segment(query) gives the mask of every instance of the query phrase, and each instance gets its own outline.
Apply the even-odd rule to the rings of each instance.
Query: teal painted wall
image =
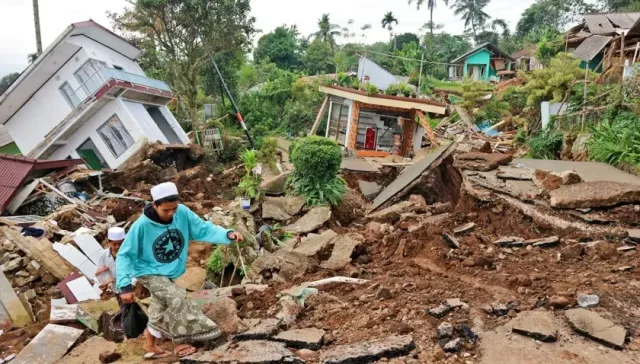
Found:
[[[14,155],[22,155],[20,150],[16,144],[15,143],[11,143],[0,148],[0,153]]]
[[[491,70],[490,69],[490,59],[491,55],[489,51],[485,49],[482,49],[465,59],[464,68],[464,76],[467,77],[469,76],[469,67],[475,65],[485,65],[485,71],[480,79],[487,81],[489,78]],[[493,71],[493,72],[495,76],[495,71]],[[486,71],[489,70],[489,72]]]
[[[589,62],[589,69],[595,71],[602,72],[602,66],[600,63],[602,60],[604,56],[604,52],[601,52]],[[582,69],[586,69],[586,63],[585,61],[581,61],[580,66]],[[598,67],[598,69],[595,68]]]

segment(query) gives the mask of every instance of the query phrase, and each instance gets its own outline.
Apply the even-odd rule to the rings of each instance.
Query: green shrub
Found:
[[[241,143],[233,139],[223,139],[223,149],[217,156],[217,161],[224,164],[232,162],[237,160],[240,152],[243,147]]]
[[[236,192],[239,197],[249,198],[253,199],[259,197],[260,193],[259,186],[261,182],[261,176],[254,173],[253,171],[257,165],[257,152],[254,150],[247,150],[242,154],[240,158],[244,164],[245,173],[236,189]]]
[[[369,94],[377,94],[379,93],[378,88],[374,85],[370,84],[366,84],[365,89],[365,91]]]
[[[391,84],[385,89],[384,93],[387,95],[397,95],[399,92],[398,85],[396,84]]]
[[[547,129],[541,131],[537,134],[529,139],[528,143],[527,143],[530,149],[528,157],[536,159],[557,159],[558,156],[562,148],[563,140],[563,136],[561,132],[547,128]]]
[[[261,147],[257,154],[258,161],[270,169],[272,172],[277,173],[276,157],[277,143],[276,139],[268,137],[263,139]]]
[[[222,251],[222,246],[217,246],[210,256],[206,264],[206,268],[210,271],[218,275],[222,273],[224,261],[224,255]]]
[[[640,166],[640,117],[636,114],[627,110],[620,111],[616,109],[610,109],[605,113],[604,120],[599,124],[590,128],[591,137],[587,143],[587,147],[589,154],[589,158],[596,161],[608,163],[613,165],[626,164],[636,166]]]
[[[329,203],[336,206],[342,199],[346,191],[346,182],[337,175],[339,171],[342,158],[341,150],[337,143],[329,139],[317,136],[310,136],[296,141],[291,147],[291,160],[295,167],[294,174],[290,177],[289,184],[297,194],[304,196],[310,205],[317,205]]]

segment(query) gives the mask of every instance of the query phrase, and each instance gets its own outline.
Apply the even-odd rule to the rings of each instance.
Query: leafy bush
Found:
[[[397,95],[399,92],[398,85],[396,84],[391,84],[385,89],[384,93],[387,95]]]
[[[590,159],[615,165],[622,164],[627,164],[635,166],[640,166],[640,117],[636,114],[627,110],[620,111],[615,109],[609,109],[605,114],[604,120],[599,124],[591,128],[591,137],[587,143],[587,147]]]
[[[210,256],[206,264],[206,268],[211,272],[218,275],[222,273],[224,261],[223,262],[224,258],[222,250],[222,246],[217,246]]]
[[[493,123],[495,123],[503,120],[503,118],[509,115],[509,109],[510,105],[506,102],[497,100],[495,97],[488,102],[474,115],[477,122],[480,122],[485,120],[489,120]]]
[[[270,168],[272,172],[277,173],[276,157],[277,143],[276,139],[272,138],[264,138],[260,149],[257,154],[257,158],[259,162],[266,166]]]
[[[482,105],[484,101],[483,99],[487,94],[491,92],[491,86],[484,82],[477,81],[473,81],[467,78],[461,85],[463,101],[462,100],[461,106],[468,111],[471,112],[476,108]]]
[[[257,165],[257,152],[254,150],[247,150],[241,155],[240,160],[244,163],[245,173],[240,182],[236,190],[237,195],[240,197],[249,198],[253,199],[259,197],[260,192],[259,187],[261,180],[261,176],[254,173],[254,170]]]
[[[530,138],[527,144],[530,149],[528,157],[536,159],[556,159],[561,151],[563,142],[563,135],[558,131],[547,128],[547,129],[541,131],[537,134]]]
[[[374,85],[367,83],[364,88],[365,91],[369,94],[377,94],[379,93],[378,88]]]
[[[336,142],[326,138],[315,136],[311,136],[297,140],[291,147],[291,160],[295,167],[294,174],[290,177],[289,184],[297,194],[304,196],[308,204],[317,205],[329,203],[336,206],[342,199],[346,191],[346,182],[341,178],[337,176],[342,159],[341,150]]]
[[[541,101],[551,101],[558,102],[563,100],[568,90],[570,90],[576,81],[584,78],[584,71],[580,67],[580,61],[575,59],[572,55],[565,53],[560,53],[551,60],[549,66],[541,70],[535,70],[529,73],[521,73],[521,76],[525,78],[526,84],[522,87],[523,91],[527,93],[527,106],[539,109]]]

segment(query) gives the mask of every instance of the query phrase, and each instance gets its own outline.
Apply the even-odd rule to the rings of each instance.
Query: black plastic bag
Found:
[[[137,303],[123,304],[120,310],[112,320],[112,324],[117,327],[118,325],[118,321],[125,336],[130,339],[138,338],[144,331],[148,322],[148,317]]]

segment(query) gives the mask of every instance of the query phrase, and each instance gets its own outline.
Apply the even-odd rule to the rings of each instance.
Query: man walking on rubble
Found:
[[[116,256],[126,236],[124,228],[119,227],[113,227],[108,230],[108,247],[104,249],[99,258],[98,268],[95,274],[99,281],[101,290],[111,289],[114,293],[118,293],[115,287],[116,274],[115,261]]]
[[[187,299],[185,290],[176,286],[173,281],[184,273],[186,268],[188,245],[190,241],[199,241],[220,244],[229,244],[243,241],[243,236],[239,233],[217,226],[210,222],[206,222],[180,202],[176,185],[168,182],[156,186],[151,189],[153,203],[146,206],[143,215],[134,223],[117,255],[116,273],[117,277],[117,288],[124,303],[135,302],[131,277],[135,277],[151,293],[151,303],[149,307],[149,321],[145,333],[145,359],[161,358],[170,355],[156,345],[156,339],[164,336],[170,338],[175,345],[175,356],[182,357],[190,355],[197,350],[188,343],[213,340],[221,335],[217,325],[203,314],[196,304]]]

